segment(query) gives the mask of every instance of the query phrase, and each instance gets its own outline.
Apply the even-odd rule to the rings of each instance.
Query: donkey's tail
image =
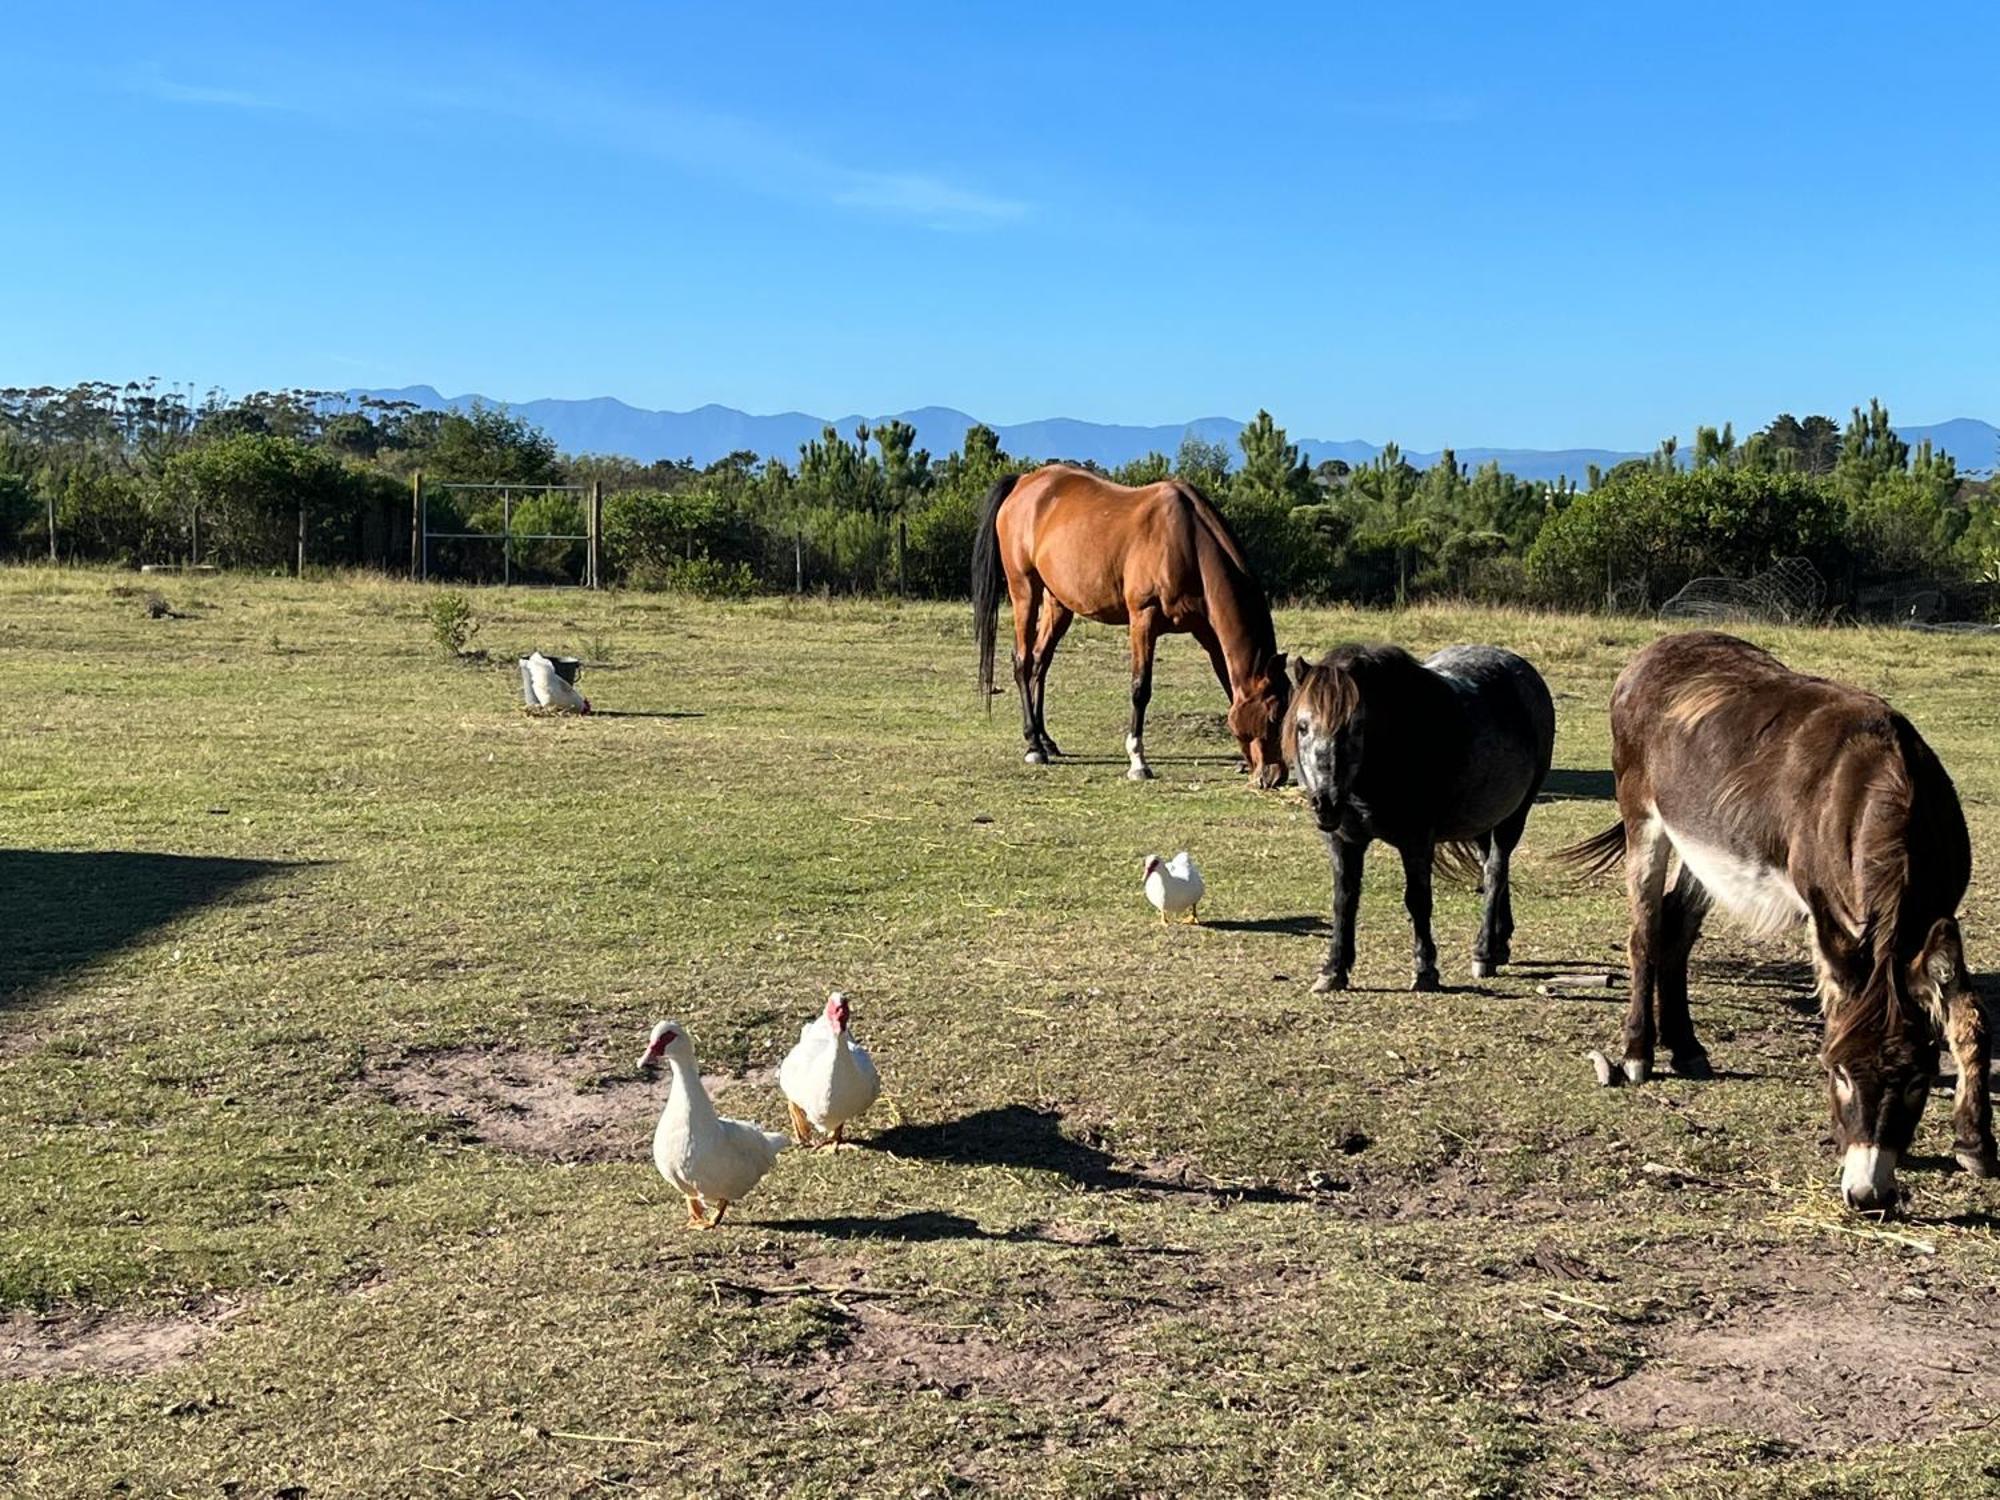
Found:
[[[1582,878],[1589,879],[1604,875],[1620,862],[1626,850],[1625,828],[1622,819],[1593,837],[1557,851],[1552,857],[1557,861],[1577,869]]]
[[[974,537],[970,582],[979,659],[979,678],[981,691],[990,714],[994,684],[998,607],[1006,586],[997,530],[1000,509],[1021,476],[1011,473],[996,480],[987,492],[983,513]]]

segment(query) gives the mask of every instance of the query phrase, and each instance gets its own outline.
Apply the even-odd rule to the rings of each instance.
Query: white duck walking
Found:
[[[855,1042],[849,1029],[850,1009],[848,995],[838,990],[831,992],[822,1015],[802,1028],[798,1042],[779,1067],[778,1082],[788,1101],[794,1136],[800,1145],[810,1144],[816,1130],[838,1148],[844,1126],[870,1109],[880,1094],[880,1076],[867,1050]]]
[[[730,1204],[745,1196],[771,1168],[787,1142],[785,1136],[744,1121],[719,1116],[701,1083],[691,1040],[679,1023],[670,1020],[657,1023],[638,1066],[649,1075],[665,1057],[672,1085],[654,1135],[653,1158],[662,1177],[688,1200],[688,1227],[717,1228]]]
[[[530,689],[539,708],[552,711],[588,714],[592,711],[589,701],[577,688],[558,673],[553,662],[540,651],[535,651],[524,659]]]
[[[1164,860],[1157,854],[1149,855],[1145,861],[1144,890],[1149,901],[1160,913],[1163,924],[1171,915],[1181,915],[1184,922],[1199,923],[1198,904],[1206,890],[1203,879],[1187,851],[1183,849],[1171,859]]]

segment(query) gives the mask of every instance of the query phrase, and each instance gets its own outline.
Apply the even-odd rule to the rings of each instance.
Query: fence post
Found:
[[[897,587],[899,599],[906,594],[907,523],[905,518],[899,514],[898,519],[897,544]]]
[[[423,568],[422,547],[422,513],[421,509],[422,473],[420,469],[412,473],[412,489],[410,575],[412,581],[421,581]]]
[[[602,490],[601,479],[591,480],[589,495],[588,530],[589,537],[587,558],[588,586],[593,589],[601,588],[601,562]]]
[[[57,543],[56,501],[54,489],[50,488],[48,495],[47,505],[48,513],[48,539],[49,561],[53,564],[58,561]]]
[[[305,504],[301,503],[298,510],[297,545],[297,577],[302,581],[306,562],[307,530],[307,516]]]

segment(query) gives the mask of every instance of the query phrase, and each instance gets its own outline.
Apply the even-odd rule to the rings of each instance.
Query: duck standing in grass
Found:
[[[753,1123],[719,1116],[701,1082],[691,1039],[676,1021],[662,1021],[655,1026],[639,1066],[650,1077],[664,1057],[672,1085],[654,1135],[653,1160],[664,1179],[688,1201],[688,1227],[717,1228],[730,1204],[745,1196],[771,1168],[787,1141],[782,1133],[769,1132]]]
[[[854,1040],[849,1028],[850,1010],[847,994],[838,990],[831,992],[822,1015],[802,1028],[800,1039],[779,1067],[779,1084],[788,1101],[795,1140],[802,1145],[812,1144],[815,1130],[838,1148],[844,1126],[870,1109],[880,1094],[880,1076],[867,1050]]]
[[[1163,924],[1172,915],[1180,915],[1185,923],[1199,923],[1198,906],[1206,886],[1188,851],[1182,850],[1171,859],[1162,859],[1158,854],[1148,855],[1144,867],[1144,889],[1148,900],[1160,913]]]

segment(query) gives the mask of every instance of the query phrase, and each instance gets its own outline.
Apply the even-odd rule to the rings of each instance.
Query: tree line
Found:
[[[0,556],[86,561],[205,562],[234,567],[409,566],[411,475],[442,485],[521,486],[505,501],[499,489],[431,489],[433,531],[514,534],[516,578],[577,578],[584,544],[528,538],[586,530],[581,495],[544,486],[597,484],[604,496],[601,562],[605,577],[631,586],[727,595],[780,590],[962,595],[983,494],[996,478],[1062,455],[1008,455],[990,427],[973,426],[960,448],[937,459],[902,421],[825,431],[790,463],[741,451],[706,465],[560,453],[546,434],[500,407],[442,412],[309,390],[195,396],[148,381],[0,390]],[[1959,476],[1951,457],[1901,441],[1879,401],[1841,425],[1822,415],[1779,417],[1739,442],[1731,427],[1699,427],[1687,453],[1670,437],[1651,455],[1553,484],[1459,463],[1451,450],[1419,469],[1392,443],[1366,464],[1310,463],[1263,410],[1240,432],[1236,452],[1190,435],[1174,454],[1155,453],[1102,473],[1129,485],[1176,477],[1200,487],[1223,510],[1273,597],[1379,603],[1439,596],[1582,607],[1652,608],[1698,575],[1750,576],[1787,557],[1805,556],[1829,582],[1834,602],[1858,603],[1899,578],[1973,592],[2000,579],[2000,523],[1988,483]],[[460,539],[433,543],[434,575],[498,577],[498,544]]]

